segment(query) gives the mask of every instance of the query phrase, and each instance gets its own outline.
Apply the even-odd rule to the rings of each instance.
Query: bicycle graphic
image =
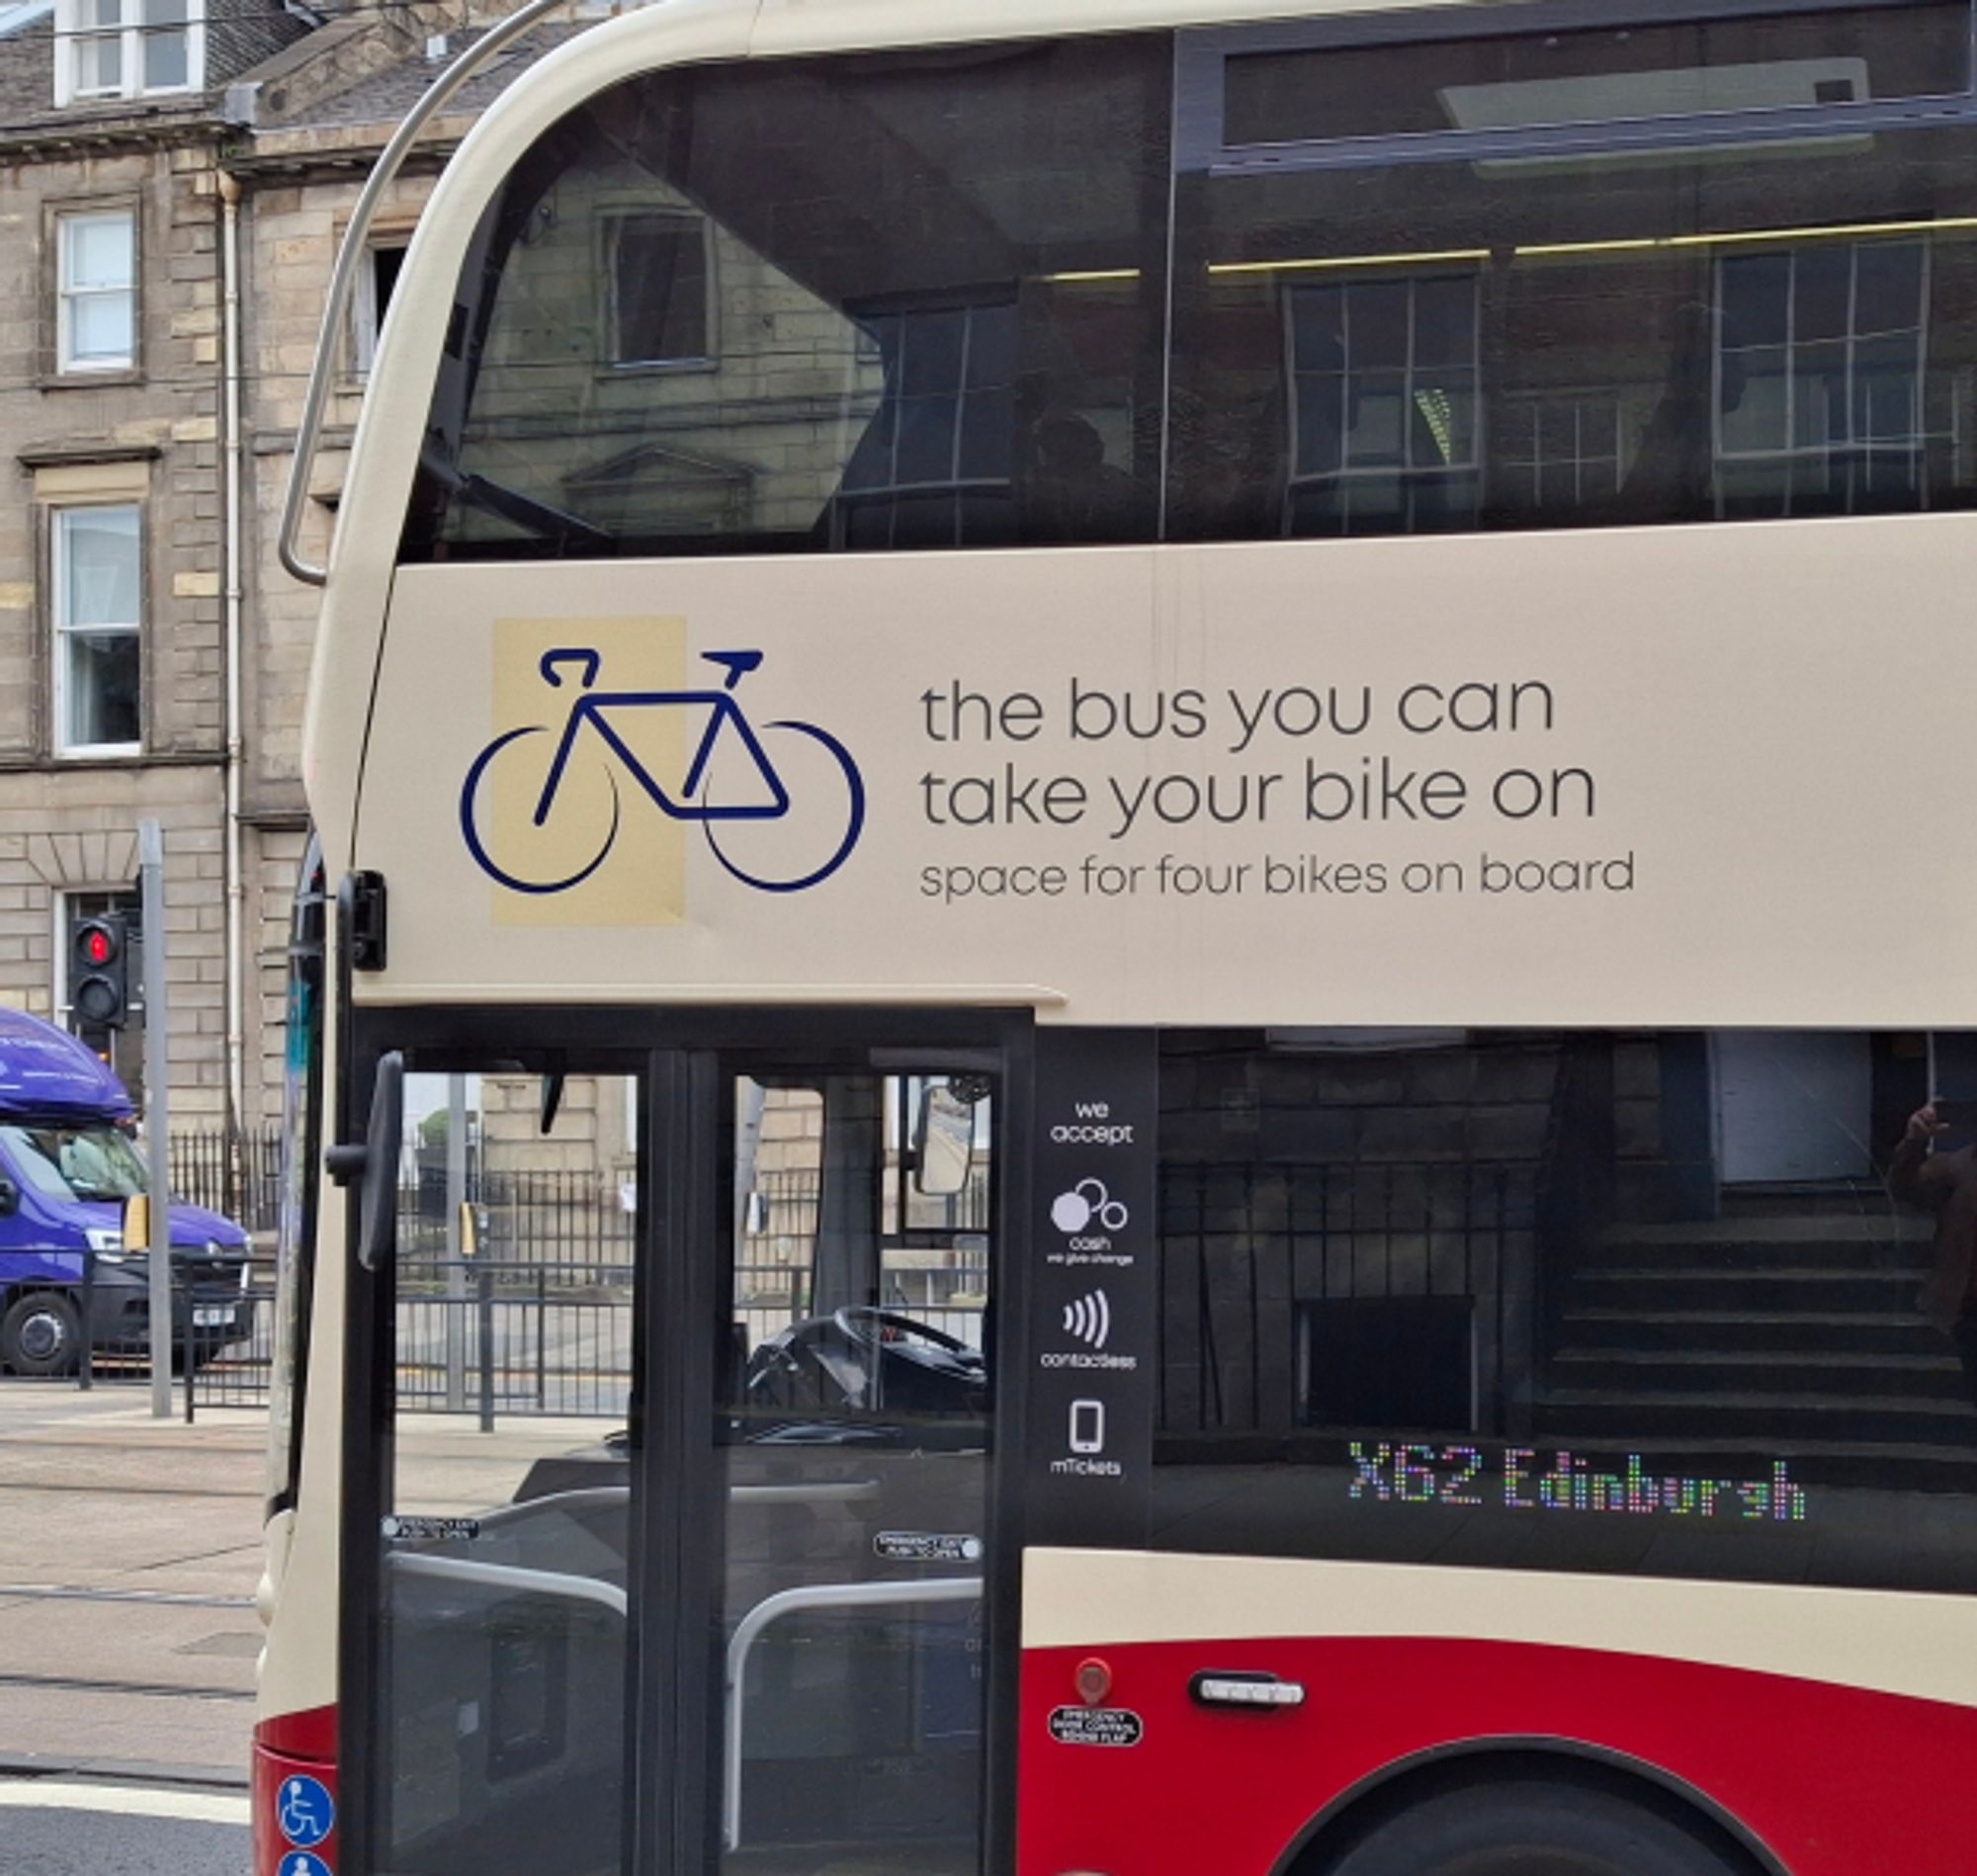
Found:
[[[551,725],[529,725],[500,733],[475,757],[463,786],[459,814],[465,842],[476,863],[497,883],[515,892],[541,895],[567,892],[598,872],[617,840],[623,815],[616,771],[623,770],[667,817],[700,823],[716,860],[735,879],[764,892],[792,893],[817,885],[838,870],[858,842],[866,810],[863,781],[852,756],[835,737],[813,724],[786,720],[753,726],[733,693],[743,677],[764,662],[758,650],[710,652],[702,655],[726,673],[721,688],[666,691],[597,691],[602,654],[594,648],[559,648],[543,653],[538,670],[549,688],[563,688],[562,665],[579,666],[579,689],[551,747]],[[841,780],[842,800],[808,805],[803,832],[816,832],[804,857],[743,865],[732,850],[747,823],[788,823],[796,805],[764,741],[775,734],[789,761],[800,755],[792,736],[822,748]],[[638,711],[707,713],[677,793],[657,781],[612,721]],[[536,799],[525,824],[482,830],[487,790],[506,775]],[[608,821],[598,801],[574,802],[566,782],[580,753],[613,757],[603,776],[609,795]],[[579,813],[592,817],[594,830],[574,824]],[[551,827],[560,802],[564,811]]]

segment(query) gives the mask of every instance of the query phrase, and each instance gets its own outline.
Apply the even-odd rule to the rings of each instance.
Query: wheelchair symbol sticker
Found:
[[[307,1849],[322,1842],[332,1832],[335,1818],[334,1804],[325,1786],[311,1776],[301,1775],[284,1778],[277,1800],[277,1819],[282,1834],[290,1843]],[[313,1876],[311,1865],[319,1869],[318,1859],[303,1857],[301,1867],[292,1872],[286,1859],[280,1876]]]
[[[1124,1202],[1111,1198],[1103,1181],[1088,1177],[1055,1198],[1051,1210],[1052,1223],[1064,1234],[1074,1235],[1094,1227],[1105,1232],[1115,1233],[1125,1230],[1130,1213]]]

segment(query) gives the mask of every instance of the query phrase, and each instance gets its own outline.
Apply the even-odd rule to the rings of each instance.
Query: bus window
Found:
[[[575,112],[532,151],[488,210],[459,298],[464,350],[441,370],[404,558],[909,549],[1601,526],[1900,511],[1970,505],[1977,298],[1970,129],[1865,125],[1862,110],[1968,83],[1967,9],[1919,2],[1565,33],[1407,20],[1333,43],[1288,26],[1276,50],[1185,33],[1173,76],[1181,135],[1168,188],[1168,41],[1150,37],[694,68],[634,79]]]
[[[1165,42],[1138,39],[684,69],[636,78],[571,114],[522,161],[488,211],[461,296],[465,353],[441,378],[405,558],[950,547],[1151,539],[1158,497],[1161,218],[1165,194]]]
[[[724,1868],[775,1876],[813,1867],[817,1844],[836,1846],[835,1868],[911,1869],[919,1876],[970,1876],[979,1869],[986,1686],[982,1590],[988,1497],[991,1106],[987,1077],[937,1077],[974,1143],[957,1179],[926,1179],[930,1147],[909,1096],[921,1079],[856,1069],[762,1069],[733,1076],[731,1114],[733,1369],[715,1430],[728,1498],[721,1634],[735,1679],[722,1720],[731,1740],[723,1800]]]
[[[1153,1540],[1159,1549],[1884,1588],[1977,1591],[1977,1312],[1968,1228],[1977,1058],[1966,1038],[1854,1032],[1309,1032],[1167,1035],[1162,1062],[1161,1367]]]
[[[1419,36],[1443,27],[1393,27],[1388,43],[1243,53],[1195,67],[1230,148],[1183,164],[1177,180],[1169,534],[1197,540],[1640,524],[1899,511],[1971,505],[1977,473],[1966,448],[1977,319],[1972,134],[1856,129],[1843,108],[1968,81],[1968,8],[1906,6],[1565,34]],[[1657,116],[1826,111],[1802,135],[1726,142],[1652,125]],[[1242,146],[1269,142],[1275,160],[1243,162]]]
[[[382,1782],[374,1794],[376,1870],[405,1876],[470,1869],[497,1876],[601,1876],[620,1867],[624,1803],[624,1718],[634,1499],[631,1305],[635,1292],[638,1081],[626,1075],[525,1075],[506,1063],[498,1073],[408,1073],[390,1352],[393,1402],[380,1540],[375,1715]]]

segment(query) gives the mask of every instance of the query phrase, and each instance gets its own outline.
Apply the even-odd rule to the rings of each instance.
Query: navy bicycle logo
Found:
[[[858,842],[865,816],[865,789],[856,762],[838,738],[815,725],[789,719],[753,725],[736,695],[740,682],[764,662],[756,649],[704,653],[725,675],[719,688],[644,691],[599,689],[602,656],[595,648],[551,649],[540,658],[539,673],[550,691],[565,690],[565,667],[574,667],[577,685],[561,721],[526,725],[499,733],[476,757],[466,775],[459,808],[463,837],[475,862],[493,881],[517,893],[542,895],[568,892],[598,873],[618,840],[629,803],[636,812],[640,797],[671,820],[699,823],[715,859],[732,878],[764,892],[791,893],[817,886],[839,870]],[[684,720],[683,770],[655,775],[648,753],[638,752],[635,721],[651,713],[678,713]],[[603,788],[572,786],[577,767],[602,769]],[[497,814],[494,803],[525,801],[525,814]]]

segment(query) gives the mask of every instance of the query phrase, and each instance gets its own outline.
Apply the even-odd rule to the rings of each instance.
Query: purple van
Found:
[[[148,1275],[146,1251],[123,1243],[124,1201],[146,1190],[145,1161],[128,1134],[133,1107],[120,1079],[93,1053],[65,1032],[24,1012],[0,1008],[0,1371],[48,1377],[73,1372],[79,1358],[87,1288],[88,1331],[96,1351],[141,1354],[148,1348]],[[245,1297],[250,1242],[237,1224],[202,1208],[174,1202],[169,1220],[176,1265],[190,1281],[195,1362],[250,1332]],[[95,1266],[85,1287],[86,1252]]]

